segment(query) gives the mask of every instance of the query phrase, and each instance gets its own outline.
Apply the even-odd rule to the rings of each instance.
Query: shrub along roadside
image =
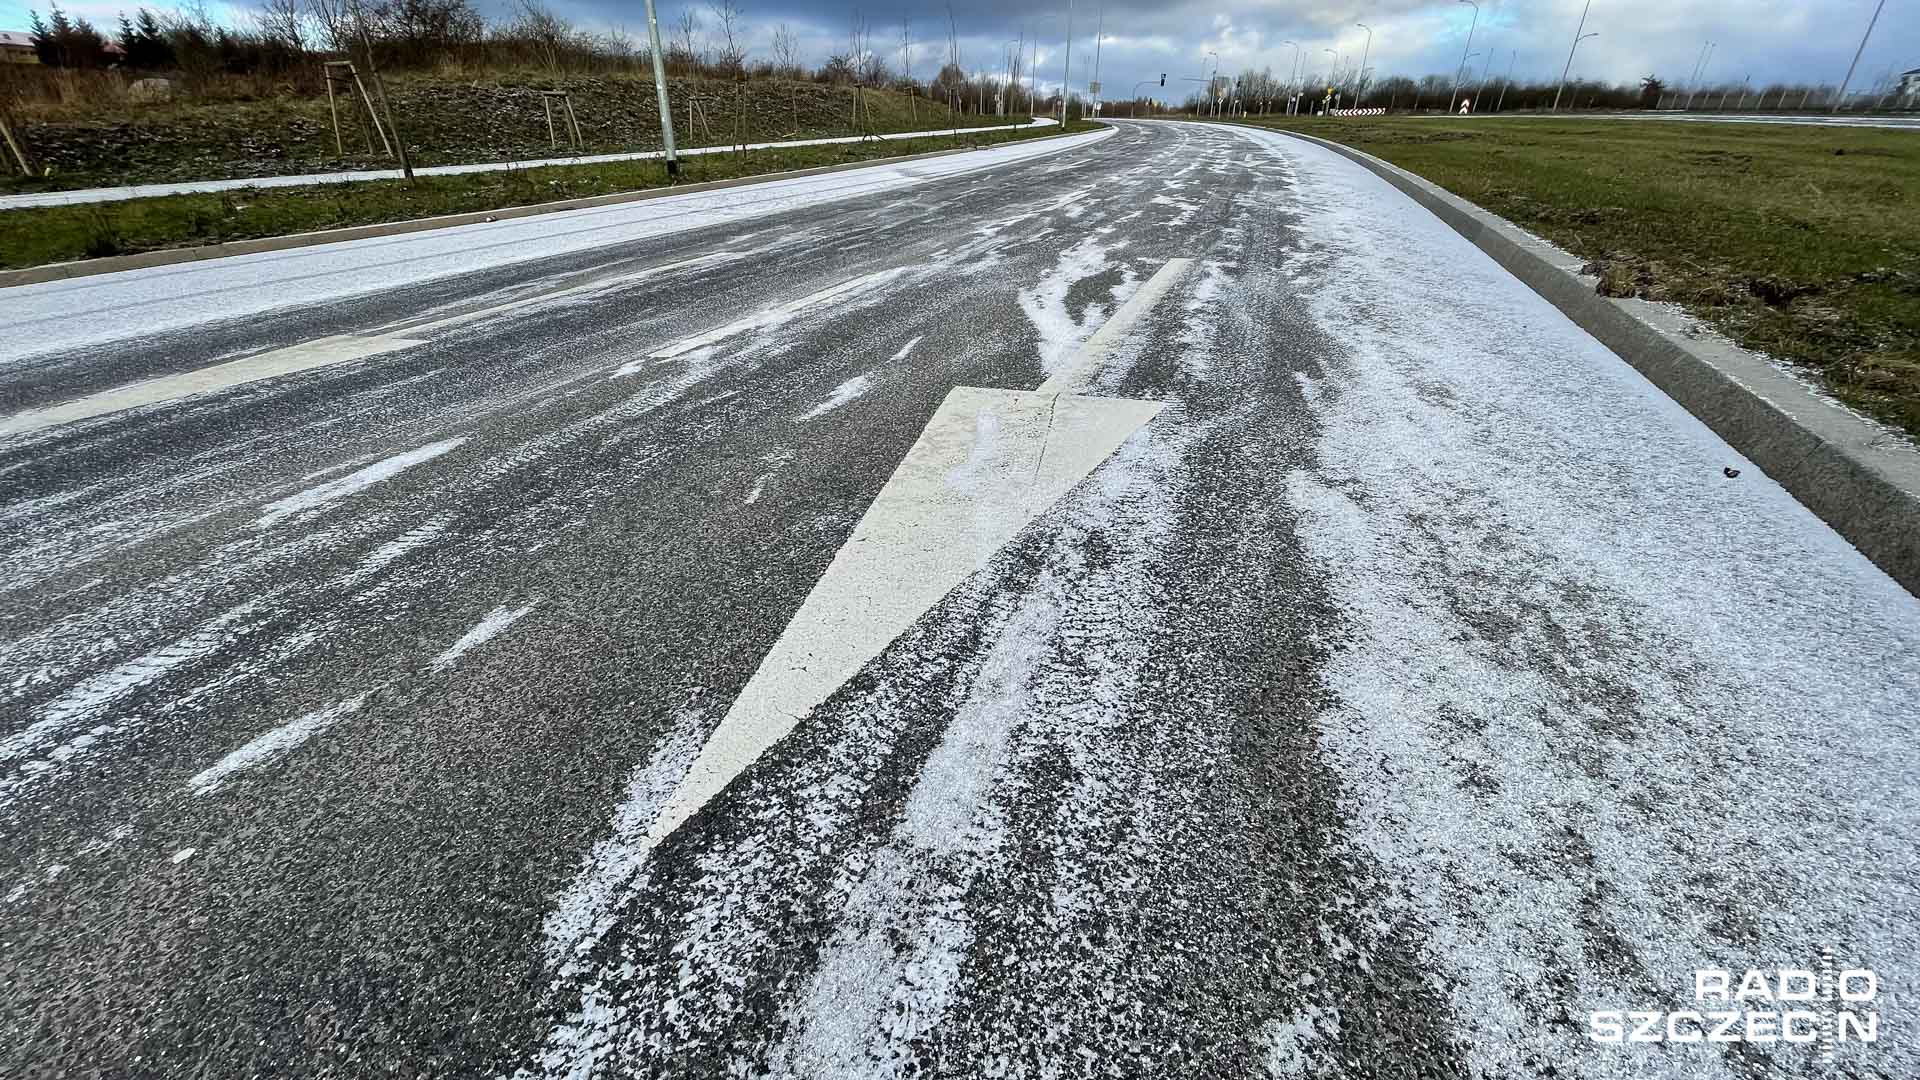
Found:
[[[657,160],[577,166],[560,166],[419,178],[415,185],[393,180],[228,191],[0,212],[0,268],[18,268],[67,261],[493,209],[668,186],[663,167]],[[681,182],[697,183],[962,147],[984,147],[1094,129],[1099,124],[1077,121],[1062,129],[976,130],[953,136],[760,150],[737,154],[708,154],[682,159]]]
[[[1262,126],[1295,129],[1365,151],[1407,169],[1587,260],[1603,294],[1675,303],[1740,345],[1797,366],[1840,401],[1920,437],[1920,213],[1920,136],[1905,131],[1803,126],[1527,118],[1464,120],[1390,118],[1268,120]]]

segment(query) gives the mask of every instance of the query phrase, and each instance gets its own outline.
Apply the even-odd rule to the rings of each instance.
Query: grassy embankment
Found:
[[[414,185],[398,180],[240,190],[0,212],[0,268],[26,267],[54,262],[493,209],[666,186],[667,178],[658,160],[587,165],[557,166],[418,178]],[[1060,127],[1019,130],[974,129],[955,137],[891,140],[699,155],[682,160],[681,183],[696,183],[968,146],[987,146],[1060,134]],[[1098,126],[1077,120],[1065,130],[1080,131]]]
[[[37,169],[27,177],[0,168],[0,193],[293,174],[395,166],[352,98],[340,98],[343,154],[336,153],[324,83],[313,77],[296,84],[237,78],[156,103],[131,100],[127,80],[112,73],[76,73],[69,100],[21,105],[15,124]],[[416,166],[533,159],[569,154],[563,117],[555,117],[560,147],[551,144],[540,90],[565,90],[570,94],[588,154],[659,149],[658,99],[651,80],[627,75],[565,75],[504,71],[479,74],[407,72],[387,79],[393,110]],[[766,78],[741,83],[695,78],[668,79],[678,143],[690,147],[802,139],[856,135],[851,88]],[[940,102],[889,91],[866,91],[862,128],[879,134],[952,127],[954,118]],[[961,115],[960,126],[991,124],[993,116]]]
[[[1462,121],[1418,118],[1305,119],[1264,122],[1344,143],[1416,173],[1588,260],[1604,294],[1674,302],[1743,346],[1796,365],[1846,403],[1920,437],[1920,133],[1801,126],[1524,119]]]

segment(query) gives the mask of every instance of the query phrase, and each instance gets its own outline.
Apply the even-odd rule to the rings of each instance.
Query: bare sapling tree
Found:
[[[856,10],[852,15],[849,31],[849,56],[853,71],[853,126],[864,135],[869,134],[867,129],[870,113],[863,96],[864,85],[869,79],[871,72],[871,34],[868,20]]]
[[[955,136],[959,135],[959,111],[964,105],[964,99],[960,98],[956,106],[956,91],[965,89],[956,81],[964,76],[961,64],[956,21],[951,3],[946,4],[949,24],[949,52],[947,69],[942,72],[943,78],[951,71],[953,78],[945,79],[948,105]]]
[[[401,165],[403,173],[410,186],[416,182],[403,135],[395,123],[391,106],[380,75],[362,0],[348,0],[350,15],[363,51],[368,72],[374,83],[386,131],[391,133],[393,149]]]
[[[917,90],[913,81],[913,44],[910,20],[904,16],[902,20],[900,41],[902,82],[909,99],[911,125],[917,129]]]
[[[283,46],[295,55],[307,54],[313,36],[310,32],[312,24],[300,0],[268,0],[251,14],[257,31],[264,40]]]
[[[19,125],[16,119],[16,101],[19,95],[9,64],[8,69],[0,70],[0,137],[11,157],[12,164],[16,164],[22,173],[29,176],[34,174],[34,164],[17,132]]]
[[[709,4],[709,10],[718,26],[720,52],[717,58],[717,66],[723,75],[733,80],[735,85],[734,118],[734,144],[736,156],[743,154],[746,141],[744,127],[746,106],[744,92],[746,75],[745,60],[747,53],[745,49],[741,13],[734,0],[716,0]]]
[[[672,50],[679,54],[683,68],[690,73],[705,63],[705,49],[698,36],[701,26],[698,16],[691,8],[682,11],[675,27],[675,42]]]
[[[796,134],[800,127],[798,107],[798,83],[801,73],[798,58],[799,52],[797,39],[787,24],[781,23],[775,28],[770,49],[775,65],[776,77],[787,79],[789,83],[793,129]]]

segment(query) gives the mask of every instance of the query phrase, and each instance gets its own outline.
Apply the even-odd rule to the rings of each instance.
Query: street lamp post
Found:
[[[1560,86],[1556,91],[1556,95],[1552,111],[1557,112],[1561,96],[1565,89],[1575,51],[1583,37],[1584,23],[1590,11],[1591,0],[1587,0],[1577,27],[1576,32],[1563,73],[1563,77]]]
[[[1029,68],[1029,118],[1033,119],[1033,114],[1037,107],[1037,60],[1039,37],[1037,31],[1031,54],[1032,58]]]
[[[1209,107],[1214,116],[1218,117],[1218,96],[1216,87],[1219,67],[1219,57],[1216,51],[1209,50],[1208,55],[1214,60],[1212,72],[1207,78],[1206,89],[1209,99]]]
[[[1089,94],[1094,103],[1094,113],[1097,117],[1101,113],[1100,72],[1101,41],[1103,36],[1104,18],[1104,3],[1099,10],[1096,33],[1096,62],[1093,77],[1089,85]]]
[[[1284,40],[1283,44],[1292,45],[1295,51],[1289,74],[1288,85],[1289,98],[1288,109],[1289,115],[1294,114],[1296,110],[1298,96],[1297,85],[1299,63],[1301,52],[1300,44],[1291,40]]]
[[[1323,50],[1329,54],[1331,58],[1330,63],[1330,69],[1328,79],[1330,84],[1337,80],[1338,74],[1338,62],[1339,58],[1337,53],[1333,48],[1328,48]],[[1332,105],[1330,101],[1327,106],[1331,109]],[[1333,87],[1329,85],[1329,91]]]
[[[1061,124],[1065,125],[1069,118],[1072,18],[1073,9],[1072,0],[1070,0],[1067,16],[1066,50],[1064,59],[1063,78],[1061,97]]]
[[[1355,106],[1358,107],[1363,104],[1367,60],[1370,54],[1371,30],[1365,23],[1354,24],[1367,32],[1366,44],[1363,48],[1363,58],[1361,67],[1359,84],[1356,88]]]
[[[669,177],[676,176],[678,171],[677,157],[669,97],[664,67],[661,40],[655,10],[654,0],[645,0],[645,12],[649,29],[654,79],[656,87],[666,167]]]
[[[1567,80],[1567,74],[1570,68],[1574,51],[1570,50],[1567,70],[1563,71],[1563,79],[1560,89],[1557,90],[1553,111],[1557,112],[1561,93],[1565,88]],[[1578,44],[1586,39],[1599,36],[1599,32],[1590,32],[1576,38],[1572,49],[1577,50]],[[1573,103],[1576,108],[1577,103]]]
[[[1686,108],[1690,111],[1699,88],[1699,84],[1703,82],[1714,51],[1717,47],[1717,43],[1708,42],[1706,51],[1697,70],[1694,86],[1690,90]]]
[[[1476,0],[1457,0],[1472,7],[1474,12],[1467,41],[1463,49],[1463,57],[1460,65],[1457,69],[1455,82],[1449,96],[1447,110],[1450,114],[1454,109],[1463,72],[1472,54],[1470,53],[1474,31],[1477,27],[1478,6]]]
[[[1137,119],[1138,103],[1139,98],[1137,92],[1140,86],[1153,84],[1155,80],[1150,79],[1143,80],[1135,84],[1130,93],[1130,97],[1132,100],[1132,107],[1131,116]],[[1164,85],[1164,76],[1162,76],[1162,82]]]
[[[1005,44],[1015,46],[1012,50],[1007,51],[1007,76],[1000,102],[999,114],[1004,118],[1014,106],[1013,102],[1016,86],[1014,72],[1015,59],[1025,43],[1016,39],[1008,39]]]
[[[1691,70],[1686,85],[1689,92],[1688,100],[1690,104],[1692,93],[1699,75],[1700,67],[1704,60],[1710,42],[1703,41],[1702,47],[1696,58],[1695,68]]]
[[[1501,91],[1496,106],[1496,112],[1502,111],[1504,102],[1504,96],[1511,83],[1514,68],[1517,62],[1517,50],[1514,50],[1510,62],[1509,72],[1502,84]]]
[[[1858,63],[1879,16],[1884,7],[1885,0],[1880,0],[1863,36],[1852,62],[1836,96],[1833,112],[1838,113],[1843,106],[1848,85],[1851,81]]]

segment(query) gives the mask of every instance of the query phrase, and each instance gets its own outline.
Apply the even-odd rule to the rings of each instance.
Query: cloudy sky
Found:
[[[1327,71],[1330,48],[1357,65],[1367,37],[1357,21],[1373,27],[1368,65],[1376,76],[1452,72],[1466,46],[1474,11],[1462,1],[1407,0],[1076,0],[1072,10],[1073,86],[1082,93],[1093,72],[1098,29],[1100,74],[1107,98],[1127,98],[1137,82],[1168,76],[1167,97],[1182,98],[1217,52],[1222,72],[1269,66],[1283,77],[1294,63],[1296,41],[1308,71]],[[1673,85],[1685,81],[1706,41],[1716,41],[1708,80],[1838,82],[1874,10],[1872,0],[1595,0],[1585,30],[1599,35],[1580,44],[1574,75],[1624,82],[1655,72]],[[911,20],[918,74],[929,74],[945,49],[947,6],[926,0],[857,3],[846,0],[740,0],[754,54],[765,57],[774,26],[787,23],[816,61],[845,43],[851,18],[863,15],[897,63],[901,20]],[[1476,70],[1491,59],[1495,75],[1513,64],[1517,78],[1557,79],[1582,12],[1583,0],[1481,0],[1472,46]],[[1031,4],[1008,0],[957,0],[952,7],[968,69],[1000,69],[1012,40],[1039,41],[1040,82],[1057,86],[1062,76],[1069,22],[1067,2]],[[1871,85],[1887,72],[1920,68],[1920,0],[1888,0],[1855,77],[1855,86]],[[644,30],[641,0],[549,0],[553,7],[585,26]],[[122,5],[110,0],[75,0],[67,6],[109,27]],[[31,0],[0,0],[0,28],[24,28]],[[662,26],[688,7],[712,24],[707,4],[660,0]],[[509,0],[477,0],[490,15],[507,11]],[[245,6],[212,6],[237,19]]]

